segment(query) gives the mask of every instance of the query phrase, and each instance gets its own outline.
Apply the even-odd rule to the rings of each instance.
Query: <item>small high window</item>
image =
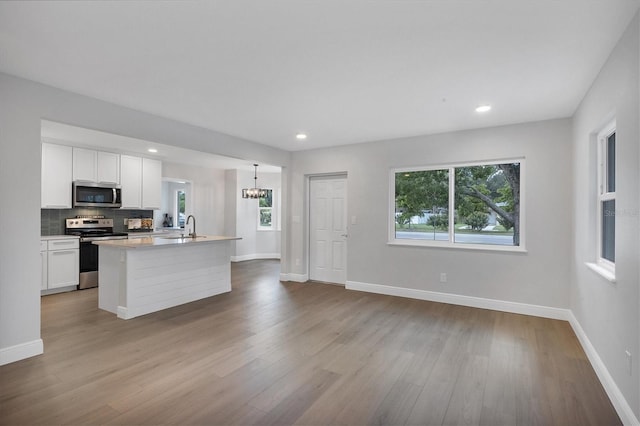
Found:
[[[598,184],[597,209],[598,223],[597,236],[598,248],[597,263],[613,272],[615,269],[615,244],[616,188],[616,126],[614,121],[604,128],[597,136],[598,150]]]
[[[258,229],[265,230],[269,230],[274,229],[273,214],[273,189],[265,189],[266,193],[265,197],[259,199],[258,218]]]

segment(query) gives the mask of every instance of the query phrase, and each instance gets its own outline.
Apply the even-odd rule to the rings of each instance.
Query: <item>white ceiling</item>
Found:
[[[223,0],[219,1],[0,2],[0,71],[60,88],[288,150],[303,149],[571,116],[639,6],[636,0]],[[484,102],[493,105],[493,111],[480,115],[473,109]],[[296,141],[294,136],[299,130],[310,134],[307,142]]]

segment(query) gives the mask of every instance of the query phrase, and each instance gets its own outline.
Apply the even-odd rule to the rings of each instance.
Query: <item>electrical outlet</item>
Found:
[[[446,283],[447,281],[447,273],[443,273],[445,272],[441,273],[440,274],[440,282],[442,283]]]
[[[296,266],[300,266],[301,262],[301,261],[300,259],[296,259],[295,262]]]
[[[123,223],[125,226],[128,225],[128,218],[124,218],[124,223]]]
[[[625,353],[627,357],[628,363],[628,374],[631,375],[632,375],[632,355],[630,351],[629,350],[625,350]]]

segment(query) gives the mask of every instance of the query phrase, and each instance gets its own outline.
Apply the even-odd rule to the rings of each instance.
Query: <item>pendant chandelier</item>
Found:
[[[249,199],[254,199],[265,198],[267,191],[263,189],[257,187],[257,170],[258,164],[254,164],[254,188],[248,188],[242,189],[242,198]]]

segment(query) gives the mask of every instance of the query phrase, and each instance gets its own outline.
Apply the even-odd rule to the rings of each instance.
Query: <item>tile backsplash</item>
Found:
[[[127,228],[124,224],[124,218],[153,218],[153,210],[140,210],[120,209],[98,208],[73,208],[71,209],[41,209],[41,236],[58,235],[63,235],[65,230],[65,219],[74,217],[78,215],[103,215],[107,218],[112,218],[114,221],[114,232],[126,232]]]

